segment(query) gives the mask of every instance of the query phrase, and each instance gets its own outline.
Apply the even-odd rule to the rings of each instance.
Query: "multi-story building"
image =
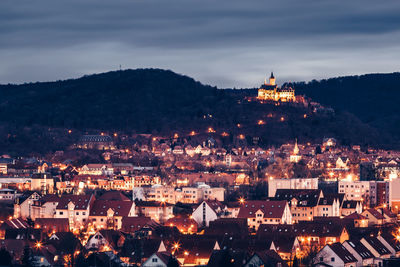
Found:
[[[178,202],[187,203],[199,203],[205,200],[213,200],[224,201],[225,195],[225,189],[219,187],[215,188],[210,186],[203,183],[199,183],[197,187],[184,187],[176,189],[170,186],[154,185],[151,188],[147,189],[147,195],[146,199],[149,201],[156,201],[167,202],[173,204]]]
[[[370,186],[370,181],[352,181],[342,180],[338,182],[338,192],[341,194],[345,194],[346,199],[349,200],[364,201],[368,203],[370,202],[371,193]]]
[[[37,192],[27,191],[29,192],[25,192],[21,197],[16,198],[14,205],[14,217],[24,219],[32,217],[32,207],[35,201],[39,200],[41,196]]]
[[[268,182],[268,196],[270,197],[274,197],[278,189],[318,189],[318,178],[292,178],[290,179],[270,179]]]
[[[148,217],[157,222],[163,223],[174,216],[173,213],[173,205],[169,203],[165,202],[149,201],[137,201],[135,202],[136,208],[136,214],[139,216],[143,216]]]
[[[62,195],[58,204],[56,208],[55,218],[69,218],[69,226],[76,228],[86,225],[88,221],[90,212],[90,208],[93,203],[95,199],[94,195]]]
[[[292,224],[292,215],[287,201],[247,201],[242,204],[237,218],[246,218],[248,226],[256,231],[261,224]]]
[[[279,189],[276,191],[275,198],[277,200],[284,200],[288,201],[290,208],[292,216],[293,222],[306,221],[313,221],[314,216],[318,216],[318,204],[324,196],[322,190],[318,189]]]
[[[107,176],[109,175],[113,175],[114,171],[112,164],[86,164],[80,169],[79,174],[82,175],[103,175]]]
[[[128,200],[95,200],[90,210],[89,219],[95,227],[105,229],[111,228],[114,229],[120,229],[122,226],[122,219],[125,217],[132,217],[136,215],[135,206],[135,202]]]

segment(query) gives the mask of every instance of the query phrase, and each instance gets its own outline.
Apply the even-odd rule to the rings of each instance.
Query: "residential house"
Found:
[[[32,216],[32,206],[34,202],[35,201],[39,200],[41,196],[39,193],[30,191],[26,191],[28,192],[24,192],[21,196],[17,198],[14,204],[14,217],[18,218],[22,218],[25,219]]]
[[[341,208],[340,215],[343,216],[347,216],[351,214],[356,213],[361,214],[363,210],[362,203],[361,201],[349,200],[345,200],[342,205]]]
[[[320,200],[323,196],[322,190],[318,189],[277,189],[275,196],[275,200],[285,200],[289,202],[290,210],[292,215],[292,219],[294,222],[305,221],[309,221],[313,220],[314,216],[317,216],[317,207]]]
[[[342,243],[342,245],[357,259],[357,267],[364,266],[372,266],[375,262],[375,258],[373,254],[358,240],[348,240]]]
[[[56,195],[50,194],[48,194],[43,196],[39,199],[34,201],[31,207],[32,211],[31,215],[32,219],[32,220],[36,220],[38,218],[54,218],[55,216],[56,209],[60,200],[60,197]]]
[[[246,218],[249,228],[257,230],[260,224],[292,224],[292,215],[287,201],[260,201],[247,201],[242,204],[239,211],[238,218]]]
[[[261,266],[268,267],[285,267],[289,265],[279,256],[279,254],[274,250],[267,250],[265,251],[255,252],[252,257],[248,260],[244,266],[247,267],[263,267]]]
[[[365,235],[360,241],[376,258],[390,258],[392,254],[388,248],[376,237],[369,236]]]
[[[351,252],[346,249],[347,248],[338,242],[337,243],[329,244],[319,251],[314,259],[314,263],[324,263],[328,266],[337,267],[356,267],[358,262],[356,258],[352,254]]]
[[[87,249],[103,251],[118,251],[123,245],[125,240],[125,236],[122,232],[115,230],[108,229],[104,229],[96,232],[94,235],[90,236],[85,246],[86,248]]]
[[[133,217],[136,215],[135,206],[135,202],[128,200],[95,200],[92,205],[89,215],[89,221],[93,223],[96,228],[109,229],[114,229],[119,230],[122,226],[122,219],[126,217]]]
[[[162,223],[173,217],[173,205],[169,203],[165,202],[151,201],[142,201],[136,200],[138,201],[135,201],[136,208],[136,212],[137,216],[142,216],[149,217],[154,221]]]
[[[62,195],[58,204],[56,208],[55,218],[68,218],[70,226],[76,229],[87,224],[88,222],[90,212],[90,208],[93,203],[95,199],[94,195]]]
[[[196,221],[199,227],[209,226],[210,221],[213,221],[219,218],[223,213],[227,213],[227,209],[225,205],[220,202],[216,200],[212,201],[208,200],[204,201],[199,205],[195,208],[192,214],[192,218]]]

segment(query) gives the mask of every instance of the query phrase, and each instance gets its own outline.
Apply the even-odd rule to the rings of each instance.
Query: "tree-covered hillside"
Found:
[[[202,84],[188,77],[169,71],[157,69],[137,69],[98,74],[62,81],[0,86],[0,152],[39,150],[42,151],[60,149],[72,141],[70,136],[67,140],[62,135],[64,129],[74,129],[74,133],[84,133],[88,131],[121,131],[127,133],[147,133],[170,135],[176,132],[185,135],[193,131],[221,138],[221,132],[230,134],[226,139],[232,144],[239,135],[244,135],[250,145],[254,137],[259,137],[261,145],[265,146],[282,144],[298,138],[300,142],[320,142],[323,137],[333,136],[344,144],[355,144],[379,146],[397,144],[398,139],[392,139],[382,131],[362,122],[355,116],[340,108],[334,115],[323,115],[315,114],[306,107],[284,105],[262,104],[255,101],[245,101],[244,96],[253,91],[241,90],[223,90]],[[296,84],[297,90],[307,92],[306,85]],[[315,88],[309,95],[319,100],[318,94]],[[321,102],[334,106],[335,102],[326,101],[321,97]],[[61,129],[49,134],[49,128]],[[211,126],[216,133],[206,133]],[[262,120],[262,124],[257,123]]]
[[[391,73],[389,74],[369,74],[358,76],[352,76],[333,78],[318,81],[314,80],[307,83],[304,82],[291,84],[296,90],[296,93],[305,94],[315,100],[323,104],[329,105],[336,109],[350,112],[354,114],[364,122],[382,131],[392,134],[394,139],[400,139],[400,73]]]

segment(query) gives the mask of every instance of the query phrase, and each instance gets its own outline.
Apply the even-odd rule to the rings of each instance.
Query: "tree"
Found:
[[[179,263],[175,257],[171,255],[171,256],[168,261],[167,266],[168,267],[179,267]]]
[[[0,251],[0,265],[3,266],[10,266],[12,263],[12,259],[13,259],[9,252],[4,248],[1,248]]]
[[[32,251],[28,244],[24,247],[23,254],[21,262],[22,260],[22,265],[26,267],[34,266],[33,265],[32,261],[33,261]]]
[[[297,256],[295,255],[293,259],[293,262],[292,267],[299,267],[299,264]]]

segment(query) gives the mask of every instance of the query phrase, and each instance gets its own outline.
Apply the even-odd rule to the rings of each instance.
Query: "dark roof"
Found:
[[[244,265],[249,258],[250,256],[247,252],[239,251],[233,252],[235,251],[225,250],[214,250],[211,255],[207,265],[207,267],[217,267],[226,266],[228,262],[228,265],[234,267],[240,267],[244,266]]]
[[[172,206],[174,205],[166,202],[152,201],[145,201],[135,200],[135,203],[137,207],[155,207],[168,206]]]
[[[366,236],[362,238],[365,239],[371,246],[373,248],[381,255],[384,255],[391,254],[389,250],[375,237]]]
[[[335,200],[339,200],[339,206],[343,201],[345,194],[324,194],[324,197],[320,198],[318,205],[332,205]]]
[[[346,209],[350,208],[351,209],[355,209],[358,203],[360,203],[360,201],[351,200],[347,200],[343,202],[342,208]]]
[[[357,262],[357,260],[343,245],[339,242],[328,245],[334,252],[337,256],[341,258],[342,261],[346,264],[346,263]]]
[[[392,234],[386,233],[381,233],[381,237],[397,252],[399,252],[400,250],[400,243],[398,239]]]
[[[121,192],[117,191],[109,191],[107,192],[106,192],[101,196],[97,199],[99,200],[103,200],[124,201],[130,201],[130,199]]]
[[[397,218],[397,215],[391,211],[391,210],[387,208],[383,208],[383,209],[379,209],[379,212],[380,210],[382,214],[382,210],[383,210],[383,214],[391,218]]]
[[[35,226],[45,230],[64,231],[68,231],[69,229],[69,222],[68,218],[37,218],[35,221]]]
[[[367,219],[366,217],[362,215],[357,213],[358,212],[355,212],[345,217],[345,219],[360,220]]]
[[[264,266],[277,266],[278,263],[281,263],[281,266],[288,266],[286,262],[282,259],[276,251],[272,250],[267,250],[260,252],[256,252],[255,255],[259,257],[264,264]]]
[[[131,233],[140,230],[142,227],[147,226],[153,224],[155,224],[154,223],[151,218],[142,216],[138,217],[123,217],[122,219],[122,223],[121,230],[127,232]]]
[[[333,237],[337,237],[341,235],[345,228],[341,223],[337,223],[341,219],[332,219],[327,218],[327,220],[317,218],[313,221],[301,221],[297,224],[289,225],[279,224],[281,225],[261,224],[258,229],[257,236],[271,235],[269,234],[274,233],[281,235],[288,234],[286,235],[302,236],[306,236]]]
[[[384,218],[384,217],[381,212],[375,209],[371,208],[367,210],[370,214],[371,212],[371,215],[378,219],[383,220]],[[368,218],[367,214],[366,217]]]
[[[272,241],[273,243],[272,238],[268,238],[260,239],[253,236],[251,237],[243,238],[239,238],[231,237],[227,236],[219,242],[221,249],[229,249],[233,251],[243,251],[247,252],[251,254],[258,251],[263,251],[271,249]]]
[[[374,255],[358,240],[349,240],[345,241],[347,243],[362,257],[362,259],[374,258]]]
[[[54,194],[47,194],[43,196],[39,199],[39,200],[35,202],[35,205],[40,205],[40,206],[48,202],[58,202],[60,201],[60,197],[58,195]]]
[[[125,201],[103,200],[95,200],[90,210],[90,216],[107,216],[107,211],[110,209],[114,211],[114,216],[120,216],[127,217],[134,203],[133,201]]]
[[[165,264],[168,264],[169,261],[172,256],[173,255],[169,252],[164,251],[162,252],[156,252],[157,257]]]
[[[28,223],[26,221],[21,218],[14,218],[16,219],[7,220],[1,225],[1,229],[24,229],[29,227]]]
[[[68,207],[68,203],[71,202],[75,205],[74,209],[77,210],[86,210],[90,202],[92,195],[62,195],[56,209],[67,209]]]
[[[287,202],[285,201],[267,201],[256,200],[252,201],[247,201],[242,205],[241,206],[239,211],[238,218],[244,218],[255,217],[255,213],[259,210],[263,211],[264,216],[262,217],[267,218],[282,218]]]
[[[135,251],[142,251],[143,258],[146,259],[158,251],[159,248],[162,241],[161,239],[140,239],[126,238],[122,248],[121,249],[121,256],[126,257],[131,257]]]
[[[321,194],[321,190],[319,189],[277,189],[275,196],[275,199],[280,200],[285,200],[289,201],[295,198],[298,200],[297,206],[304,207],[313,207],[317,205],[318,203],[319,198]]]
[[[17,198],[17,203],[21,204],[33,194],[35,193],[39,194],[40,197],[41,195],[41,194],[35,191],[25,191],[22,195]]]
[[[209,223],[209,227],[205,229],[205,233],[203,234],[210,236],[222,236],[226,235],[235,236],[243,236],[243,237],[248,235],[248,228],[247,219],[245,218],[220,218]]]
[[[100,233],[114,249],[117,249],[118,247],[118,243],[120,239],[120,238],[124,237],[124,235],[121,231],[109,229],[99,230]]]
[[[25,240],[36,241],[41,239],[41,235],[42,231],[41,229],[25,228],[20,228],[22,229],[6,229],[5,234],[5,239],[21,239]]]

